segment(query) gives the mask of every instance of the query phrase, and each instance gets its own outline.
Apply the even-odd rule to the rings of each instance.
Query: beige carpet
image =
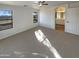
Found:
[[[17,57],[12,55],[14,55],[14,53],[19,52],[30,53],[34,53],[32,52],[36,53],[34,52],[39,53],[49,56],[47,57],[52,57],[53,58],[54,57],[52,53],[51,53],[47,47],[43,46],[43,44],[39,43],[36,38],[34,32],[35,31],[39,29],[43,31],[46,36],[52,44],[52,46],[56,48],[56,49],[62,57],[64,57],[69,58],[67,57],[71,58],[75,57],[79,57],[79,36],[78,35],[68,34],[70,33],[58,32],[54,31],[54,30],[42,27],[38,27],[31,29],[27,31],[25,31],[23,32],[12,36],[4,39],[0,41],[0,55],[5,54],[5,55],[8,54],[12,56],[10,57]],[[25,57],[27,57],[26,55]]]

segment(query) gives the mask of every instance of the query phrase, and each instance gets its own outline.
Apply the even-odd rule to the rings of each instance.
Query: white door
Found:
[[[65,32],[69,32],[70,33],[79,35],[79,8],[69,8],[68,10],[67,8],[66,14],[65,27]]]

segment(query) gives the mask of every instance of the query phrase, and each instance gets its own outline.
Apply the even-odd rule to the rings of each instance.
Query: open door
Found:
[[[60,6],[56,8],[55,11],[55,29],[56,31],[60,31],[64,32],[65,26],[64,22],[65,20],[65,7],[61,6]]]

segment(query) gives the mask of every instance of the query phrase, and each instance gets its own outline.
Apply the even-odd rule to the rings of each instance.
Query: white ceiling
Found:
[[[13,5],[21,6],[26,5],[31,5],[35,2],[33,1],[0,1],[0,4],[4,4]]]
[[[56,6],[57,5],[68,4],[78,2],[76,1],[48,1],[49,6]]]
[[[38,7],[37,5],[34,6],[34,3],[37,1],[0,1],[0,4],[4,4],[13,5],[22,6],[27,5],[25,6],[29,5],[27,6]],[[54,6],[63,4],[76,2],[78,1],[47,1],[49,7],[50,6]]]

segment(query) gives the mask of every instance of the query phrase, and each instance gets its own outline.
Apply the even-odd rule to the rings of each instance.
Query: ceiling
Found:
[[[25,5],[26,6],[30,6],[36,8],[38,8],[38,6],[33,4],[38,1],[0,1],[0,4],[6,4],[11,5],[24,6]],[[69,3],[78,2],[76,1],[47,1],[49,7],[50,6],[54,6],[64,4],[68,3],[69,5]]]
[[[49,6],[55,6],[64,4],[68,4],[78,2],[76,1],[48,1]]]
[[[35,2],[33,1],[0,1],[0,4],[4,4],[13,5],[22,6],[27,5],[31,5]]]

